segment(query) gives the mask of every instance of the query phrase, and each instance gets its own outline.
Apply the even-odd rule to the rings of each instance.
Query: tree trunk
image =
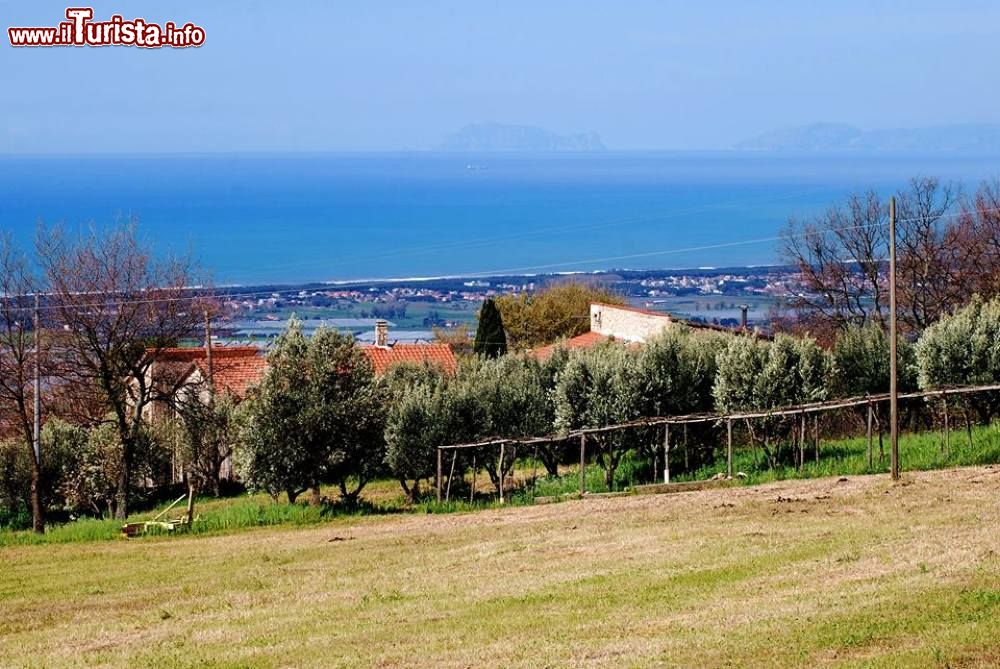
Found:
[[[310,487],[310,506],[320,506],[322,503],[322,496],[320,487],[318,484]]]
[[[132,449],[126,445],[123,449],[122,456],[121,471],[118,479],[117,486],[115,504],[115,518],[121,520],[127,519],[128,513],[128,508],[130,489],[130,476],[132,468]]]
[[[543,465],[548,475],[553,478],[558,476],[559,455],[556,448],[551,445],[546,445],[539,448],[539,455]]]
[[[189,529],[193,523],[194,515],[194,507],[195,487],[193,477],[189,475],[187,479],[188,497],[186,511],[186,516]]]
[[[419,495],[419,479],[415,479],[412,486],[408,486],[406,480],[401,478],[399,482],[406,496],[408,502],[412,504],[416,502]]]
[[[41,483],[40,466],[32,454],[31,491],[31,498],[33,522],[33,531],[39,534],[44,533],[44,511],[41,498]]]
[[[365,479],[359,479],[358,486],[353,490],[348,489],[346,481],[342,480],[338,482],[342,500],[347,506],[354,506],[359,500],[361,492],[367,482]]]
[[[608,439],[605,451],[606,463],[605,471],[606,475],[606,484],[609,492],[613,492],[615,475],[619,462],[620,458],[616,453],[615,448],[612,442]]]

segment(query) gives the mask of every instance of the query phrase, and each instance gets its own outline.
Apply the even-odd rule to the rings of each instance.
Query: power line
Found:
[[[631,254],[581,260],[570,261],[476,273],[462,274],[462,277],[493,276],[519,272],[577,265],[583,265],[664,255],[686,253],[762,243],[766,243],[790,239],[810,237],[838,232],[884,226],[885,222],[811,231],[809,232],[751,239],[676,249],[670,249]]]
[[[682,248],[666,249],[646,252],[560,262],[476,272],[464,272],[433,278],[441,280],[495,276],[516,273],[642,258],[728,248],[824,235],[833,233],[887,226],[887,222],[874,223],[794,233]],[[203,299],[235,299],[268,296],[291,292],[301,292],[301,288],[289,288],[239,293],[229,293],[195,294],[165,298],[131,299],[114,302],[99,302],[68,305],[43,305],[38,309],[45,311],[62,309],[107,308],[139,304],[169,303]],[[961,216],[967,212],[897,219],[897,223]],[[11,307],[9,311],[31,311],[34,307]],[[999,209],[977,210],[981,213],[1000,213]],[[184,290],[179,288],[154,288],[149,290]]]
[[[399,249],[385,253],[339,258],[338,262],[369,260],[420,254],[439,250],[488,245],[496,242],[535,237],[551,233],[567,232],[597,229],[635,223],[654,222],[688,214],[752,204],[762,204],[782,201],[818,193],[820,188],[802,191],[790,192],[766,198],[747,199],[693,206],[650,215],[628,217],[590,223],[543,228],[516,234],[496,237],[457,241],[423,246],[410,249]],[[305,266],[328,262],[328,260],[315,260],[261,268],[265,271]]]

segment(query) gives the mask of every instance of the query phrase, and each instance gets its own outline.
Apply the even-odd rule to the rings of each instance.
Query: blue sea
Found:
[[[26,244],[33,238],[38,222],[62,223],[73,229],[114,224],[135,216],[143,236],[162,251],[191,252],[220,285],[464,275],[771,264],[780,260],[774,240],[790,218],[814,216],[852,192],[874,189],[887,194],[918,174],[964,181],[969,186],[1000,175],[1000,160],[993,158],[847,155],[803,156],[757,153],[669,153],[611,152],[602,154],[484,155],[417,153],[386,154],[45,157],[0,157],[0,227]]]

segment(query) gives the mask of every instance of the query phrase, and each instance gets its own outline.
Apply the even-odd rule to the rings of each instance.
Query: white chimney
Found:
[[[380,319],[375,322],[375,345],[381,347],[388,347],[388,321]]]

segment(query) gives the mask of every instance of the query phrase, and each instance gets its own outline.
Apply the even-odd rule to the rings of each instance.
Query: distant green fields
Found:
[[[398,328],[411,329],[423,328],[424,319],[434,314],[439,318],[448,321],[474,323],[478,312],[479,304],[470,302],[447,303],[407,302],[405,317],[391,317],[390,319]],[[281,319],[287,319],[293,314],[302,319],[359,318],[372,318],[373,309],[386,306],[382,303],[360,302],[336,307],[310,307],[306,306],[284,307],[267,312]]]

